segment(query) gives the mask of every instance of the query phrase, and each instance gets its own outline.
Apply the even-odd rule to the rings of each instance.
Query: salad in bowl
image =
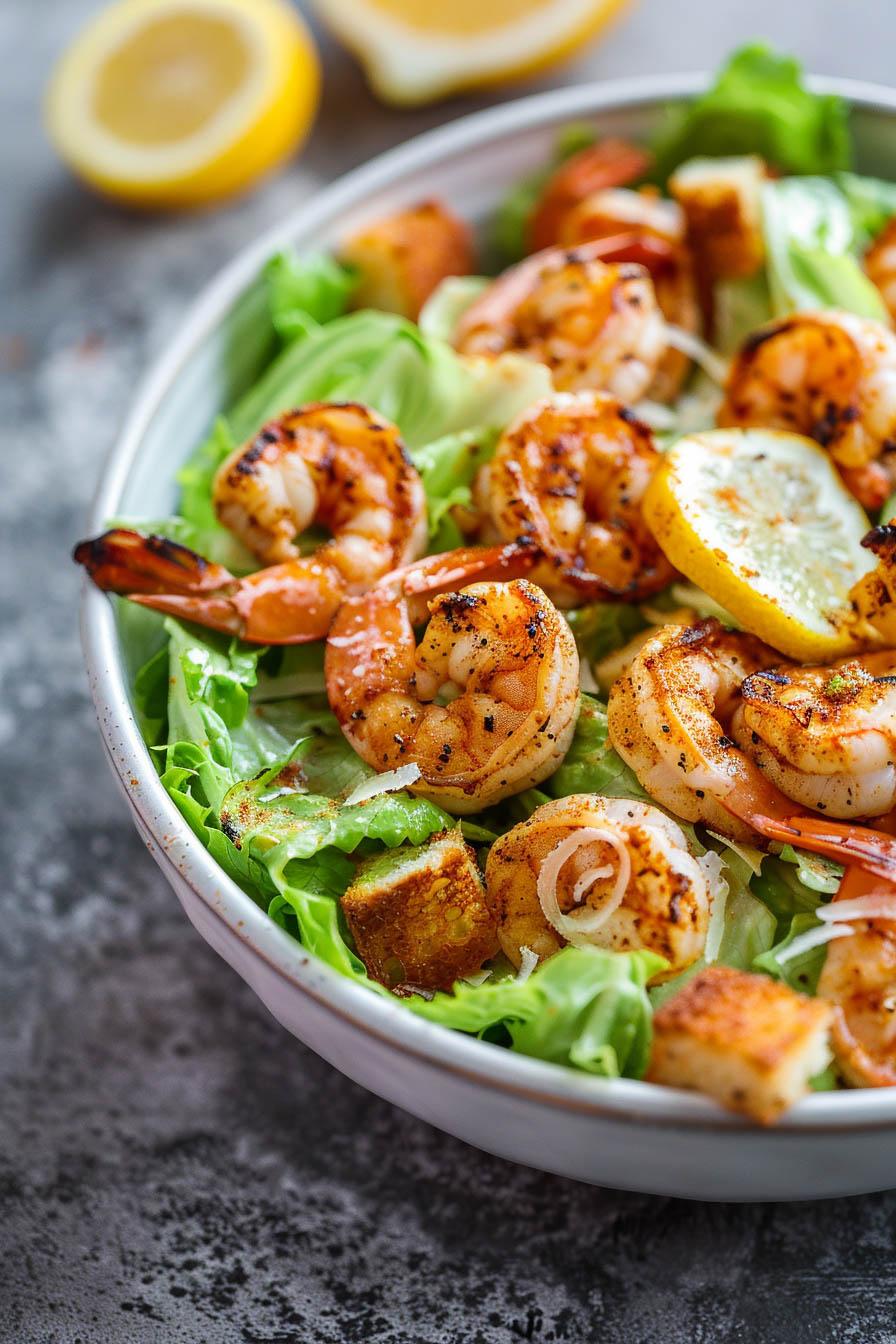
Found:
[[[809,1090],[896,1084],[893,997],[896,986],[896,564],[890,498],[896,483],[896,185],[852,173],[845,105],[804,89],[794,62],[751,47],[735,55],[711,87],[650,145],[597,136],[588,124],[567,127],[551,162],[509,194],[482,237],[444,200],[427,199],[347,236],[337,254],[279,252],[264,270],[273,355],[258,380],[217,422],[180,471],[176,516],[116,519],[74,551],[98,587],[123,596],[122,638],[150,652],[133,680],[141,728],[171,799],[223,871],[313,956],[419,1017],[574,1070],[699,1090],[767,1125]]]

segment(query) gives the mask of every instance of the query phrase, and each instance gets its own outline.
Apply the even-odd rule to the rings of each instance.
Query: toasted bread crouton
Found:
[[[448,989],[457,978],[476,973],[498,950],[495,916],[489,911],[475,855],[456,830],[439,833],[420,846],[405,845],[362,864],[341,902],[357,950],[371,976],[399,993],[405,988]]]
[[[652,1082],[706,1092],[727,1107],[750,1116],[763,1124],[771,1124],[806,1092],[809,1079],[824,1069],[829,1061],[828,1033],[833,1014],[829,1004],[801,995],[763,975],[746,973],[722,965],[703,969],[655,1013],[652,1055],[647,1077]]]
[[[474,264],[473,238],[469,226],[437,201],[428,201],[376,222],[345,242],[341,258],[359,271],[359,283],[353,298],[354,308],[374,308],[396,313],[415,320],[425,302],[442,280],[448,277],[471,274]]]
[[[688,239],[703,274],[709,280],[747,278],[759,271],[764,259],[761,210],[761,186],[769,176],[765,163],[756,155],[735,158],[696,158],[682,165],[669,180],[670,192],[683,208],[687,222]]]

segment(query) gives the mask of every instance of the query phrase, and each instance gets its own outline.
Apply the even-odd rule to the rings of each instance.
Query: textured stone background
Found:
[[[708,1206],[600,1191],[517,1168],[468,1149],[359,1090],[287,1036],[192,930],[132,829],[102,759],[75,635],[78,578],[66,557],[136,379],[175,327],[187,301],[224,260],[316,184],[412,133],[477,105],[471,100],[412,115],[375,107],[350,61],[328,46],[326,100],[305,158],[249,201],[204,218],[149,221],[118,212],[83,193],[55,163],[41,136],[36,103],[52,58],[94,5],[92,0],[3,0],[0,4],[0,431],[3,435],[0,697],[3,883],[0,892],[0,1340],[26,1344],[181,1344],[461,1344],[556,1340],[680,1344],[702,1341],[896,1341],[895,1195],[790,1207]],[[891,0],[801,0],[788,6],[769,0],[647,0],[562,79],[713,65],[735,39],[765,33],[800,53],[817,70],[892,81],[896,15]]]

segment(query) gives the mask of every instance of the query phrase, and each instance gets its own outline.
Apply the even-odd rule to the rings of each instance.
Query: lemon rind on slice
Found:
[[[484,32],[463,34],[450,29],[450,4],[433,8],[444,20],[444,29],[435,23],[420,28],[380,7],[374,0],[311,0],[320,20],[358,57],[375,92],[386,101],[398,105],[417,105],[457,91],[499,83],[542,69],[571,54],[609,22],[628,0],[547,0],[529,15],[498,24]]]
[[[283,0],[121,0],[98,14],[61,57],[48,87],[44,110],[48,132],[61,157],[75,173],[99,191],[119,201],[149,208],[175,208],[207,204],[234,194],[276,166],[298,147],[311,125],[319,94],[319,68],[312,39],[301,17]],[[243,84],[195,132],[180,140],[141,145],[103,125],[94,112],[96,85],[105,63],[149,24],[180,14],[211,17],[231,24],[247,55],[248,75]]]
[[[763,429],[722,429],[685,436],[668,451],[644,498],[645,518],[672,564],[725,608],[742,627],[794,660],[824,662],[848,654],[861,646],[848,591],[875,563],[860,543],[870,524],[860,505],[846,490],[826,453],[814,441],[783,431]]]

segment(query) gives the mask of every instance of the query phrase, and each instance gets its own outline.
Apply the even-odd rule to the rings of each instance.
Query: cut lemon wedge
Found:
[[[495,83],[537,70],[571,53],[604,26],[627,0],[454,0],[440,5],[429,0],[312,0],[320,19],[360,58],[373,88],[386,101],[398,104],[418,104],[461,89]]]
[[[722,429],[682,437],[668,453],[644,496],[644,512],[649,525],[672,563],[725,609],[746,629],[794,660],[826,662],[859,647],[849,595],[850,587],[875,564],[860,542],[870,525],[861,507],[844,488],[826,453],[813,441],[788,432],[766,429]]]
[[[311,126],[319,89],[318,63],[312,40],[298,15],[285,0],[120,0],[96,16],[65,53],[55,70],[46,99],[46,120],[53,143],[73,171],[103,193],[129,204],[159,208],[203,205],[241,191],[295,150]]]

